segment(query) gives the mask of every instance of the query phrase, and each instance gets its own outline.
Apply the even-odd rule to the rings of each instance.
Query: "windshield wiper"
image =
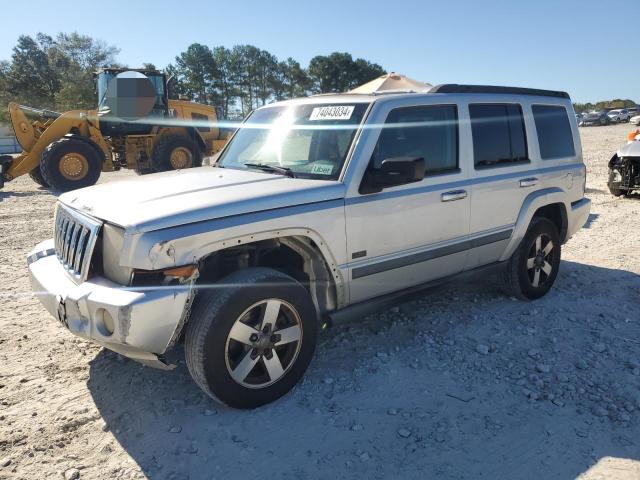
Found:
[[[291,178],[295,178],[295,174],[290,168],[272,165],[267,164],[251,163],[245,163],[244,166],[259,169],[263,171],[280,174]]]

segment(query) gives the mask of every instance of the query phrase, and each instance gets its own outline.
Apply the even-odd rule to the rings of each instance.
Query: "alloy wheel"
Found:
[[[227,370],[235,382],[247,388],[263,388],[273,384],[283,377],[294,364],[299,354],[303,335],[301,319],[295,307],[281,299],[269,298],[253,304],[236,319],[228,335],[225,350],[225,359]]]
[[[554,246],[553,242],[549,236],[543,233],[537,236],[529,251],[526,264],[527,272],[531,285],[535,288],[541,287],[551,276],[553,269],[553,264]]]

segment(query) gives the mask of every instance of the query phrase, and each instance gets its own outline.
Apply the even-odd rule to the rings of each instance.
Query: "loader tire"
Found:
[[[29,172],[29,175],[32,180],[39,185],[45,188],[50,188],[50,186],[45,180],[42,175],[40,168],[40,166],[37,166]]]
[[[64,192],[94,185],[101,174],[103,159],[98,152],[88,141],[70,137],[65,137],[51,143],[42,154],[40,168],[44,181],[48,183],[53,190]]]
[[[151,164],[155,172],[161,172],[196,167],[202,166],[202,153],[200,148],[196,141],[189,137],[184,135],[166,135],[158,141],[152,152]]]

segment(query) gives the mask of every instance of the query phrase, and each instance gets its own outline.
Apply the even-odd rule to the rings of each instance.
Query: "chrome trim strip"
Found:
[[[513,231],[513,228],[506,230],[466,240],[452,244],[415,253],[358,267],[352,269],[352,279],[356,279],[375,274],[427,261],[461,252],[489,244],[509,239]]]

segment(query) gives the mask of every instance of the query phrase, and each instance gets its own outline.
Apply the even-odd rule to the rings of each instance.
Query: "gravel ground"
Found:
[[[256,411],[239,411],[218,407],[192,383],[179,350],[174,355],[179,367],[171,373],[148,369],[68,334],[50,317],[31,294],[24,257],[37,242],[51,236],[54,196],[24,177],[6,186],[0,197],[0,479],[99,478],[221,479],[270,477],[287,479],[342,478],[462,479],[601,478],[640,479],[640,245],[640,198],[613,198],[606,189],[606,162],[624,140],[629,125],[581,129],[588,172],[588,195],[594,203],[588,224],[564,246],[562,267],[554,289],[544,298],[531,304],[504,297],[493,282],[479,280],[445,286],[384,312],[330,329],[322,335],[317,355],[301,385],[282,400]],[[114,181],[130,172],[103,175],[102,182]]]

